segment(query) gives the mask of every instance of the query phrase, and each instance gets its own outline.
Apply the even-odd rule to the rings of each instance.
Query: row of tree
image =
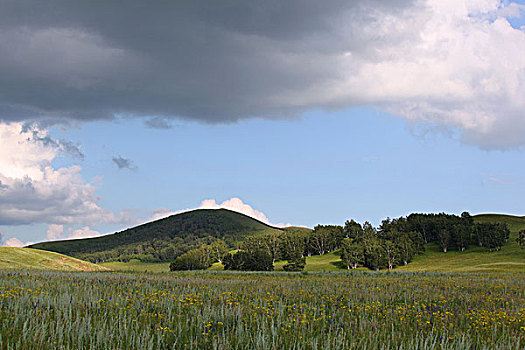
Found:
[[[387,267],[391,269],[400,264],[408,264],[414,256],[424,250],[424,240],[421,234],[416,231],[403,232],[396,229],[390,229],[376,230],[370,223],[366,222],[362,225],[352,220],[345,223],[344,231],[347,236],[342,242],[341,257],[343,265],[349,269],[363,266],[377,270]]]
[[[379,228],[379,235],[387,237],[402,232],[406,233],[413,232],[419,233],[422,237],[425,243],[434,242],[438,244],[444,252],[454,249],[463,251],[471,245],[477,244],[490,250],[499,250],[504,243],[509,239],[510,231],[506,224],[492,223],[488,222],[484,223],[474,223],[473,219],[468,212],[464,212],[459,216],[442,213],[438,214],[412,214],[406,217],[402,217],[392,220],[388,218],[384,220]]]
[[[304,268],[307,256],[324,254],[340,249],[342,264],[350,270],[362,266],[377,270],[384,268],[392,269],[400,265],[406,265],[418,254],[424,251],[425,243],[436,242],[445,253],[451,249],[463,251],[475,243],[490,250],[498,250],[509,238],[510,232],[506,225],[495,223],[474,223],[469,213],[465,212],[460,216],[445,214],[413,214],[395,219],[386,218],[376,230],[368,221],[362,225],[353,220],[347,221],[344,226],[330,225],[318,225],[312,230],[300,228],[249,236],[236,247],[238,252],[228,253],[229,248],[224,241],[218,240],[210,244],[203,244],[199,248],[191,250],[180,256],[171,264],[171,270],[206,269],[216,262],[222,262],[226,270],[249,270],[271,271],[276,260],[287,260],[284,270],[291,271],[299,271]],[[525,229],[520,235],[525,246]]]

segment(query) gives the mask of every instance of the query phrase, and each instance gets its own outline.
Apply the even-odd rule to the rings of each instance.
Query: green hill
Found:
[[[44,270],[71,271],[100,271],[109,270],[108,268],[96,265],[91,263],[66,256],[57,253],[27,248],[4,247],[0,247],[0,269],[4,270],[9,269]]]
[[[56,252],[94,262],[111,261],[127,261],[135,259],[145,262],[161,262],[172,261],[178,256],[191,249],[197,248],[202,244],[211,242],[216,239],[223,239],[232,248],[246,236],[281,230],[265,224],[245,215],[225,209],[210,210],[202,209],[175,215],[112,234],[94,238],[62,241],[43,242],[29,246],[33,248]]]

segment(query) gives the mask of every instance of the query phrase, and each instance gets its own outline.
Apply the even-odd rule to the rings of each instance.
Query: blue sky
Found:
[[[101,205],[116,212],[133,206],[149,212],[159,207],[180,209],[197,207],[201,201],[210,198],[221,202],[235,196],[266,214],[272,223],[289,223],[311,227],[319,223],[343,224],[346,219],[369,220],[377,225],[386,216],[397,217],[413,212],[446,212],[459,213],[465,209],[473,213],[494,212],[522,214],[521,194],[525,194],[525,185],[520,178],[525,166],[517,160],[523,156],[522,150],[488,151],[460,144],[454,133],[408,125],[404,120],[370,108],[353,108],[336,112],[312,111],[297,119],[280,121],[248,120],[232,124],[216,125],[179,121],[171,130],[147,129],[139,119],[92,123],[81,128],[55,132],[56,137],[67,138],[84,145],[83,175],[88,179],[104,174],[96,193],[103,197]],[[117,169],[110,159],[115,155],[132,160],[137,170]],[[67,156],[55,162],[57,167],[66,166],[71,160]]]
[[[323,6],[291,1],[287,6],[270,0],[254,5],[233,1],[229,6],[204,8],[152,3],[139,29],[134,24],[139,13],[133,6],[122,10],[111,5],[103,9],[94,4],[82,9],[57,0],[35,6],[3,9],[4,36],[0,38],[0,210],[0,244],[18,245],[45,240],[90,237],[119,230],[187,209],[226,206],[276,225],[344,224],[345,219],[367,220],[376,225],[385,217],[397,217],[414,212],[483,213],[492,212],[524,215],[521,199],[525,193],[523,153],[525,142],[525,37],[525,1],[380,1],[360,7],[342,1]],[[106,22],[95,14],[103,11],[119,13],[120,23]],[[64,17],[53,18],[57,6],[62,6]]]

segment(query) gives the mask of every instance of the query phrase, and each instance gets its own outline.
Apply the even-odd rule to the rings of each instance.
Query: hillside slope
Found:
[[[447,272],[516,272],[525,273],[525,249],[520,248],[516,241],[519,231],[525,229],[525,217],[495,214],[484,214],[474,216],[475,222],[485,223],[489,222],[496,223],[503,223],[507,224],[511,232],[509,240],[505,244],[499,251],[490,252],[484,248],[476,246],[471,246],[463,252],[455,251],[450,251],[444,254],[436,243],[427,244],[425,253],[415,257],[409,265],[399,267],[395,270],[402,271],[424,271]]]
[[[136,259],[153,262],[172,261],[178,256],[189,250],[216,239],[223,239],[232,247],[246,236],[280,230],[265,224],[245,215],[225,209],[202,209],[175,215],[112,234],[94,238],[62,241],[44,242],[32,245],[31,248],[57,252],[95,262],[113,260],[126,261],[132,259]]]
[[[14,269],[37,270],[77,271],[106,271],[111,269],[66,256],[57,253],[27,248],[4,247],[0,247],[0,269]]]

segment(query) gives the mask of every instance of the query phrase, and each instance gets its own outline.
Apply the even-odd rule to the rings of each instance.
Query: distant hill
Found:
[[[58,253],[26,248],[4,247],[0,247],[0,269],[12,269],[43,270],[72,271],[106,271],[111,269],[66,256]]]
[[[30,245],[31,248],[57,252],[94,262],[109,261],[127,261],[131,259],[136,259],[147,262],[158,262],[171,261],[188,250],[193,249],[217,239],[223,239],[232,248],[247,236],[274,231],[281,232],[282,230],[265,224],[243,214],[224,209],[201,209],[175,215],[112,234],[94,238],[46,242]]]

